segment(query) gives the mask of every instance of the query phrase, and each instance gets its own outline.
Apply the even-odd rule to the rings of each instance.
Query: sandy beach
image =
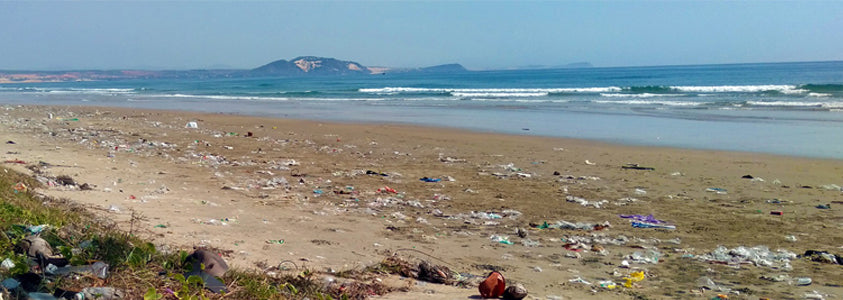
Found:
[[[531,292],[527,299],[709,299],[723,293],[731,299],[803,299],[813,294],[836,300],[843,298],[843,266],[799,257],[809,249],[843,255],[843,192],[843,161],[778,156],[762,154],[627,146],[580,140],[493,134],[450,129],[377,124],[348,124],[169,111],[81,107],[5,106],[0,112],[3,167],[33,173],[25,167],[38,164],[47,187],[42,193],[74,200],[171,250],[207,246],[226,250],[228,264],[244,269],[259,269],[288,262],[326,274],[364,268],[393,255],[445,265],[457,272],[482,276],[498,269],[510,283],[521,283]],[[476,285],[465,288],[428,283],[392,275],[381,278],[392,285],[410,290],[380,296],[384,299],[478,299]],[[619,215],[652,215],[664,228],[640,228]],[[50,184],[50,177],[69,175],[78,183],[87,183],[92,190]],[[625,277],[642,270],[646,278],[624,288]],[[798,285],[801,277],[811,278],[811,285]]]

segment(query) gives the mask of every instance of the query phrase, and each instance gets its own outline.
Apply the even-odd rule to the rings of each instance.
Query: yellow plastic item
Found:
[[[627,281],[622,285],[627,288],[631,288],[632,287],[634,282],[639,282],[644,280],[645,279],[645,275],[643,271],[637,271],[639,272],[634,272],[629,275],[630,276],[623,278]]]

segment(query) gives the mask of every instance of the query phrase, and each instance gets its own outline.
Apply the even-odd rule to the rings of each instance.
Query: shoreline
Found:
[[[389,124],[443,128],[498,134],[584,140],[629,146],[662,147],[707,151],[746,152],[810,158],[843,160],[843,144],[827,137],[834,135],[841,128],[839,118],[833,113],[813,116],[826,123],[791,124],[800,120],[797,112],[779,112],[770,118],[782,118],[778,121],[754,119],[750,116],[729,121],[733,113],[728,113],[729,117],[719,116],[721,112],[709,111],[682,115],[650,117],[645,113],[628,111],[618,114],[607,114],[576,110],[485,110],[474,107],[456,107],[452,110],[444,110],[436,107],[402,110],[403,106],[312,102],[294,100],[274,102],[271,106],[261,102],[246,101],[242,103],[209,100],[208,105],[174,100],[169,109],[193,113],[230,114],[236,110],[237,115],[264,118],[294,118],[298,120],[330,123]],[[127,109],[152,110],[160,109],[164,100],[137,101],[123,102],[110,96],[93,96],[89,101],[67,105],[69,98],[32,98],[44,105],[55,105],[73,107],[110,107]],[[8,101],[6,105],[29,105],[26,100]],[[23,96],[23,100],[33,96]]]
[[[491,265],[503,268],[506,279],[523,283],[538,299],[553,295],[594,299],[632,298],[628,292],[654,296],[693,290],[699,276],[709,276],[719,283],[770,270],[747,266],[738,271],[683,258],[684,253],[700,257],[720,244],[728,247],[766,245],[773,249],[779,246],[797,254],[809,249],[836,251],[843,243],[833,232],[840,229],[840,211],[814,209],[818,203],[843,200],[840,190],[828,190],[823,187],[842,183],[843,161],[751,153],[619,145],[587,140],[499,134],[410,125],[342,123],[254,117],[240,115],[83,106],[5,106],[1,131],[16,144],[5,144],[4,158],[71,166],[54,168],[54,173],[70,175],[95,186],[93,191],[50,189],[46,192],[95,207],[110,218],[125,222],[129,211],[137,211],[148,218],[141,227],[158,242],[184,247],[205,244],[232,250],[231,265],[252,269],[257,261],[272,264],[287,259],[325,271],[362,268],[399,249],[416,249],[448,262],[454,268],[474,274],[487,273]],[[838,267],[793,259],[793,276],[811,275],[817,286],[799,287],[753,280],[737,284],[776,299],[791,291],[817,289],[843,296],[843,288],[818,285],[842,280]],[[649,276],[636,289],[590,291],[590,287],[568,281],[578,276],[593,282],[601,278],[618,282],[632,270],[644,270]],[[410,298],[433,288],[435,300],[476,296],[476,288],[462,289],[403,281],[411,286]],[[646,230],[630,227],[618,214],[651,214],[675,224],[676,230]],[[541,229],[529,225],[562,221],[612,224],[603,231]],[[607,253],[589,247],[576,251],[565,248],[563,241],[600,237],[614,239],[625,235],[631,242],[599,244]],[[658,264],[634,264],[631,270],[617,267],[641,248],[663,254]],[[565,199],[580,198],[590,202],[607,200],[600,208]],[[651,171],[622,169],[629,162],[656,169]],[[786,212],[780,219],[763,213],[772,209]],[[513,246],[493,241],[492,236],[508,237]],[[442,182],[428,183],[417,180],[422,177],[441,178]],[[398,194],[376,192],[386,186],[398,190]],[[528,237],[518,238],[516,228],[527,229]],[[708,187],[729,190],[726,194],[708,192]],[[769,204],[768,199],[785,199],[788,204]],[[48,114],[79,121],[49,120]],[[787,242],[784,235],[798,236],[799,243]],[[678,273],[679,265],[699,266]],[[196,121],[198,129],[184,128],[189,121]],[[750,174],[765,181],[740,178]],[[367,175],[368,169],[388,176]],[[387,299],[400,299],[402,294],[390,294]],[[597,242],[579,242],[593,247]]]

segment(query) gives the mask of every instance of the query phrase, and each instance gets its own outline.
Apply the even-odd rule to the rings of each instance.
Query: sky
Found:
[[[420,67],[457,62],[473,70],[501,69],[534,65],[556,66],[585,61],[600,67],[843,60],[843,1],[692,1],[688,0],[652,1],[355,1],[0,1],[0,70],[143,69],[253,68],[277,60],[309,55],[351,60],[367,66]]]

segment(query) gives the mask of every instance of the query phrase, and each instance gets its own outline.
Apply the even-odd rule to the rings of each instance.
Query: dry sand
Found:
[[[810,249],[843,254],[843,220],[841,191],[830,184],[843,185],[843,161],[811,159],[744,153],[622,146],[580,140],[489,134],[448,129],[387,125],[343,124],[236,116],[109,108],[6,106],[0,113],[3,160],[22,160],[28,164],[47,163],[45,176],[67,175],[95,187],[88,192],[56,185],[41,192],[83,203],[129,230],[132,213],[143,218],[130,229],[176,250],[206,245],[232,251],[226,258],[234,267],[253,269],[259,261],[271,266],[287,261],[324,273],[361,268],[378,262],[391,254],[443,264],[456,271],[480,275],[499,268],[509,281],[523,283],[533,299],[654,299],[689,298],[709,299],[720,292],[699,288],[702,276],[732,290],[730,299],[799,299],[815,291],[829,299],[843,298],[843,266],[795,258],[774,262],[772,266],[747,264],[727,265],[705,259],[715,248],[762,245],[800,255]],[[391,276],[383,279],[395,285],[410,287],[410,291],[387,294],[383,299],[465,299],[479,297],[476,288],[451,287]],[[651,214],[676,226],[675,230],[634,228],[618,214]],[[560,221],[611,224],[605,230],[539,229],[529,226]],[[622,277],[643,269],[647,278],[630,288],[603,289],[597,282],[609,280],[622,284]],[[658,264],[633,259],[634,253],[658,253]],[[603,202],[599,208],[565,200],[570,197]],[[810,286],[796,286],[795,277],[812,277]],[[656,170],[622,169],[626,163],[636,163]],[[507,236],[512,246],[491,240],[492,235]],[[27,171],[23,164],[5,163],[3,167]],[[784,274],[781,283],[760,278]],[[418,180],[423,177],[444,179],[434,184]],[[387,185],[399,194],[376,192]],[[526,239],[516,235],[517,228],[525,229]],[[727,194],[711,192],[707,188],[722,188]],[[184,128],[188,122],[196,122],[199,128]],[[831,203],[831,209],[819,209],[814,206]],[[593,285],[570,281],[578,277]],[[366,175],[366,170],[388,175]],[[750,173],[756,180],[742,179]]]

